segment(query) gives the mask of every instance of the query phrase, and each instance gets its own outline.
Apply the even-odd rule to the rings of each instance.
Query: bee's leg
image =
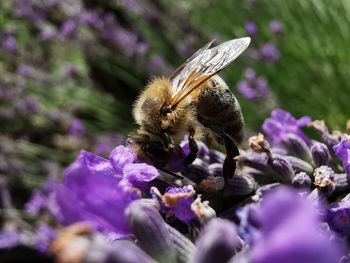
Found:
[[[161,138],[165,148],[167,149],[172,148],[174,148],[174,144],[173,140],[169,134],[167,132],[163,131],[160,135]]]
[[[235,172],[236,168],[236,162],[235,157],[239,156],[239,151],[232,138],[226,133],[224,135],[224,140],[226,151],[227,156],[226,157],[223,166],[223,176],[225,180],[227,180],[233,176]]]
[[[190,164],[197,158],[198,148],[197,144],[194,138],[194,136],[195,130],[192,128],[190,128],[189,133],[189,149],[190,151],[188,155],[186,156],[185,160],[185,164],[188,165]]]

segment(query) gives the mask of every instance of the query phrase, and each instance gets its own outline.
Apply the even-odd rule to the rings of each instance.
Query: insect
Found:
[[[130,135],[131,146],[136,152],[139,158],[159,166],[164,166],[171,158],[173,154],[181,155],[178,145],[174,144],[174,139],[187,134],[189,135],[189,145],[190,153],[184,157],[184,163],[189,164],[195,160],[198,150],[195,139],[205,137],[207,144],[214,140],[218,143],[225,146],[227,155],[223,167],[223,178],[229,178],[234,174],[236,167],[235,157],[239,155],[237,145],[243,140],[243,130],[244,122],[239,103],[226,84],[217,74],[234,60],[249,46],[250,38],[245,37],[228,41],[211,48],[213,40],[200,49],[188,59],[167,78],[155,78],[146,87],[134,104],[133,114],[139,129],[134,133]]]

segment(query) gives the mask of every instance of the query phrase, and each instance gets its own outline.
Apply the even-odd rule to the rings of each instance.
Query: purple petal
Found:
[[[129,148],[121,145],[119,145],[110,153],[109,158],[109,159],[117,173],[118,173],[122,172],[123,168],[128,164],[132,163],[135,161],[136,157],[135,153]]]

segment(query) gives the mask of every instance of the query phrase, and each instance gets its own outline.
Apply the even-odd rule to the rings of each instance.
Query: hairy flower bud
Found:
[[[303,140],[298,136],[294,134],[290,133],[284,137],[283,142],[292,155],[293,155],[307,161],[310,161],[311,159],[311,153],[309,148],[305,142],[304,140]]]
[[[221,219],[213,219],[206,225],[199,237],[194,255],[192,261],[194,263],[207,263],[222,262],[226,262],[234,255],[242,249],[243,243],[242,239],[238,236],[235,225],[228,221]]]
[[[322,166],[323,165],[327,165],[330,157],[329,151],[326,145],[322,143],[316,142],[311,148],[312,155],[313,161],[316,167]]]
[[[293,186],[297,187],[298,188],[309,188],[311,185],[311,178],[304,172],[300,172],[295,175],[292,181]]]

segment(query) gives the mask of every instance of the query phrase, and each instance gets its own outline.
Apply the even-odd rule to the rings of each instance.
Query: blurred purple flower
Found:
[[[29,74],[31,70],[31,69],[28,65],[22,64],[20,64],[17,69],[16,72],[18,74],[24,77],[27,77]]]
[[[41,252],[48,252],[49,246],[56,236],[56,232],[54,229],[47,225],[40,225],[36,230],[36,249]]]
[[[302,132],[300,128],[306,126],[311,122],[311,118],[307,116],[302,117],[298,120],[293,117],[290,113],[281,109],[276,109],[272,111],[271,116],[264,121],[262,128],[263,131],[268,138],[270,138],[273,143],[280,143],[284,138],[286,134],[291,133],[296,135],[303,139],[306,143],[310,144],[310,139]]]
[[[57,35],[57,31],[53,28],[47,28],[42,31],[41,31],[40,35],[40,39],[42,39],[44,41],[49,41],[55,39]]]
[[[140,14],[142,10],[142,8],[137,1],[133,0],[121,0],[120,3],[124,6],[130,11],[135,14]]]
[[[142,41],[138,43],[136,49],[136,53],[141,55],[144,54],[145,54],[145,53],[149,48],[149,43],[146,41]]]
[[[13,230],[1,230],[0,233],[0,249],[5,249],[10,248],[16,246],[20,244],[20,234]]]
[[[267,62],[274,62],[278,60],[280,56],[279,52],[277,48],[274,44],[270,43],[266,43],[268,44],[263,45],[260,50],[260,55],[263,60]]]
[[[21,100],[19,106],[18,104],[19,110],[19,111],[25,114],[32,114],[38,112],[39,108],[39,105],[36,99],[32,97],[26,97]]]
[[[237,88],[241,95],[248,100],[253,100],[257,99],[257,94],[252,85],[247,81],[243,80],[244,81],[239,81],[237,85]]]
[[[162,69],[164,69],[164,68],[166,64],[163,58],[159,55],[155,55],[151,57],[149,63],[149,71],[153,73],[158,72]]]
[[[71,36],[76,30],[77,28],[77,24],[75,20],[71,19],[70,19],[66,21],[65,21],[63,25],[62,24],[61,32],[62,36],[66,38]]]
[[[30,200],[25,204],[25,211],[28,213],[32,215],[37,215],[40,210],[46,206],[47,202],[47,198],[42,192],[42,191],[37,190],[32,196]]]
[[[96,12],[92,11],[84,11],[79,14],[79,21],[81,24],[90,26],[96,29],[101,29],[103,26],[103,21]]]
[[[255,22],[251,21],[247,21],[245,24],[245,29],[246,33],[250,36],[254,36],[257,32],[258,30],[256,25]]]
[[[77,137],[79,138],[84,136],[85,134],[85,127],[81,120],[75,119],[73,119],[70,124],[68,130],[68,134],[72,136]]]
[[[350,136],[348,135],[344,135],[341,140],[341,142],[333,147],[333,151],[334,150],[337,157],[343,162],[343,166],[345,171],[348,176],[350,176]]]
[[[16,39],[12,34],[7,33],[2,37],[1,42],[2,42],[1,45],[4,50],[10,53],[12,53],[16,52],[17,48],[17,44]]]
[[[282,24],[278,21],[274,20],[276,21],[271,21],[269,25],[272,32],[277,33],[275,34],[279,34],[283,33],[283,28]]]
[[[249,81],[252,81],[256,79],[256,73],[254,69],[249,67],[245,69],[244,74],[245,78]]]
[[[131,235],[130,230],[125,217],[124,212],[131,202],[139,198],[135,193],[119,186],[119,183],[122,178],[122,174],[117,173],[110,161],[90,153],[82,150],[74,163],[69,166],[65,173],[63,184],[57,185],[54,192],[53,201],[50,207],[51,211],[55,216],[58,221],[64,225],[69,225],[76,222],[85,221],[89,223],[98,230],[107,234],[113,233],[116,238],[121,238]]]
[[[268,96],[270,92],[266,81],[264,78],[256,76],[256,72],[251,68],[247,68],[244,73],[246,80],[239,81],[237,85],[237,88],[239,92],[240,92],[242,96],[249,100],[254,100],[263,98]]]
[[[97,140],[94,146],[93,147],[93,153],[94,153],[101,156],[108,156],[109,153],[113,150],[116,145],[119,145],[125,142],[125,138],[122,134],[116,133],[112,133],[110,134],[106,134],[101,136],[97,138]]]
[[[340,202],[332,204],[328,209],[326,218],[328,223],[331,228],[332,229],[337,232],[345,235],[350,236],[350,201],[349,199],[345,199]]]
[[[251,255],[251,262],[256,263],[278,262],[291,263],[295,262],[304,263],[314,262],[323,263],[337,262],[342,252],[340,248],[330,241],[329,237],[320,232],[318,226],[319,222],[318,212],[311,202],[306,199],[301,198],[298,193],[288,188],[280,187],[266,195],[261,204],[258,214],[261,227],[261,235],[252,248]]]

